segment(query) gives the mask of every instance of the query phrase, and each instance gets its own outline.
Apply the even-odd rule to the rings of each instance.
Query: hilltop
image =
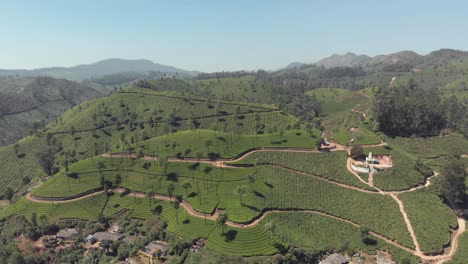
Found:
[[[449,49],[443,49],[434,51],[426,55],[421,55],[412,51],[401,51],[399,52],[371,57],[367,55],[359,55],[349,52],[343,55],[335,54],[320,60],[315,63],[319,66],[323,66],[327,68],[340,67],[353,67],[360,66],[372,69],[373,70],[387,70],[393,67],[407,67],[410,69],[414,68],[423,69],[427,69],[432,67],[446,64],[454,60],[461,59],[466,59],[468,56],[468,52]]]

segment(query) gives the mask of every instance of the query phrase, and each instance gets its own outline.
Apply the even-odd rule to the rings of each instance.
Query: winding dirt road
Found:
[[[388,195],[395,200],[398,205],[410,235],[416,248],[414,249],[408,248],[380,234],[371,231],[370,233],[376,237],[383,240],[388,243],[408,252],[422,259],[424,263],[435,263],[440,264],[451,259],[457,251],[459,238],[466,228],[464,219],[458,217],[458,228],[452,237],[449,250],[443,254],[437,255],[426,255],[422,252],[410,220],[405,210],[404,203],[399,199],[398,194],[415,191],[430,186],[432,178],[440,175],[435,171],[433,176],[427,178],[425,183],[405,190],[397,191],[384,191],[373,185],[372,174],[367,182],[361,178],[359,174],[353,171],[351,167],[353,160],[349,157],[347,160],[347,169],[363,183],[376,190],[374,191],[360,188],[331,180],[321,176],[273,164],[271,165],[279,168],[307,176],[311,176],[341,187],[361,192],[384,195]],[[258,148],[246,152],[242,155],[238,157],[229,159],[219,159],[215,161],[205,158],[198,159],[192,158],[181,159],[169,158],[168,162],[198,162],[208,164],[215,167],[226,168],[239,168],[228,163],[233,162],[240,161],[248,156],[258,152],[291,152],[324,153],[316,149],[298,148]],[[286,209],[284,210],[264,210],[258,217],[247,223],[239,223],[228,220],[225,225],[240,228],[248,228],[259,224],[266,215],[272,213],[299,212],[316,214],[331,218],[351,224],[357,227],[361,227],[357,223],[323,212],[306,209]],[[224,210],[217,209],[211,214],[199,212],[194,209],[191,204],[184,200],[179,203],[191,216],[208,219],[215,221]],[[102,193],[104,191],[96,191],[96,192],[77,197],[59,201],[44,197],[38,197],[28,193],[26,198],[31,201],[43,203],[67,203],[88,198],[88,197]],[[123,153],[115,154],[107,154],[102,154],[103,157],[127,157],[136,158],[136,155]],[[156,194],[152,198],[167,201],[173,201],[172,197]],[[146,198],[145,193],[141,192],[131,192],[127,194],[140,198]],[[344,145],[336,144],[337,148],[331,151],[350,151]],[[373,145],[362,145],[362,147],[373,147],[386,146],[387,144],[383,142]],[[114,188],[112,191],[119,193],[129,192],[122,188]],[[154,161],[158,158],[151,156],[145,156],[141,159]]]

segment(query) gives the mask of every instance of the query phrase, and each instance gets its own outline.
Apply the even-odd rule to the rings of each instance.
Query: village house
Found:
[[[320,261],[319,264],[345,264],[349,263],[349,261],[347,257],[341,254],[335,253],[330,255],[323,260]]]
[[[148,254],[157,257],[165,257],[167,254],[168,249],[168,245],[166,242],[162,241],[152,241],[154,242],[150,242],[147,246],[145,246],[144,252]]]
[[[120,241],[124,239],[125,237],[125,235],[119,233],[103,232],[97,232],[93,235],[89,235],[86,237],[86,241],[91,244],[95,243],[96,242],[100,242],[105,240],[108,241]]]
[[[64,228],[66,229],[61,229],[56,235],[56,237],[64,240],[65,241],[69,241],[74,240],[78,238],[80,234],[79,233],[76,229],[72,228]]]

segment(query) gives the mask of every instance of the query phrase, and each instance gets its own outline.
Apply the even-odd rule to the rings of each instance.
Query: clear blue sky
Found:
[[[114,1],[94,0],[67,1],[29,0],[0,1],[0,68],[31,68],[55,66],[69,66],[97,61],[106,58],[145,59],[190,70],[212,71],[246,69],[277,69],[293,61],[312,62],[334,53],[344,53],[348,51],[373,55],[389,53],[404,50],[412,50],[424,54],[440,48],[468,49],[468,1],[392,0],[392,1],[363,0],[321,1],[262,1],[258,0],[246,1],[170,1]]]

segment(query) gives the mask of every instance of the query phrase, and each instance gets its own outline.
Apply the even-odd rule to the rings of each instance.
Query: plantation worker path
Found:
[[[344,145],[336,144],[336,148],[330,151],[348,151],[347,165],[347,169],[362,183],[370,187],[371,190],[361,188],[334,181],[319,175],[305,172],[275,164],[268,164],[271,166],[299,174],[316,178],[341,187],[361,192],[370,193],[378,195],[388,195],[396,202],[402,215],[415,248],[409,248],[380,234],[370,231],[372,235],[384,241],[416,256],[421,258],[424,263],[442,263],[451,259],[454,255],[458,247],[458,240],[460,236],[465,230],[465,220],[458,217],[458,228],[453,234],[450,244],[450,248],[442,254],[436,255],[426,255],[422,252],[410,219],[407,214],[403,201],[397,195],[403,193],[412,192],[430,186],[432,178],[436,177],[440,174],[436,172],[431,176],[426,179],[424,183],[417,185],[406,190],[394,191],[384,191],[375,186],[373,182],[374,172],[371,172],[367,181],[351,168],[353,160],[349,155],[350,149],[345,147]],[[314,148],[283,148],[268,147],[264,148],[257,148],[251,149],[233,158],[220,158],[215,160],[206,158],[168,158],[167,162],[178,162],[201,163],[208,164],[214,167],[235,169],[240,167],[229,163],[240,161],[253,154],[259,152],[291,152],[314,153],[325,153]],[[275,209],[268,209],[264,210],[256,217],[250,221],[245,223],[239,223],[228,220],[225,225],[238,228],[248,228],[258,225],[263,218],[268,214],[273,213],[300,212],[317,214],[339,220],[350,224],[357,227],[361,227],[358,223],[324,212],[314,210],[294,208],[281,210]],[[35,196],[30,193],[25,197],[31,201],[45,203],[67,203],[87,198],[105,192],[102,190],[96,190],[95,192],[78,195],[74,197],[57,199],[44,197]],[[211,214],[199,212],[194,209],[191,204],[184,200],[180,200],[180,204],[191,216],[216,221],[219,216],[224,210],[217,208]],[[128,195],[140,198],[146,198],[145,193],[136,191],[129,191],[123,188],[118,187],[111,190],[117,193],[125,193]],[[103,157],[113,157],[138,158],[135,154],[129,153],[118,153],[114,154],[107,153],[100,155]],[[159,194],[155,194],[152,198],[169,202],[175,200],[174,197]],[[363,147],[380,147],[388,145],[382,141],[378,144],[368,145],[360,145]],[[156,156],[145,156],[139,158],[145,160],[154,161],[158,159]]]

